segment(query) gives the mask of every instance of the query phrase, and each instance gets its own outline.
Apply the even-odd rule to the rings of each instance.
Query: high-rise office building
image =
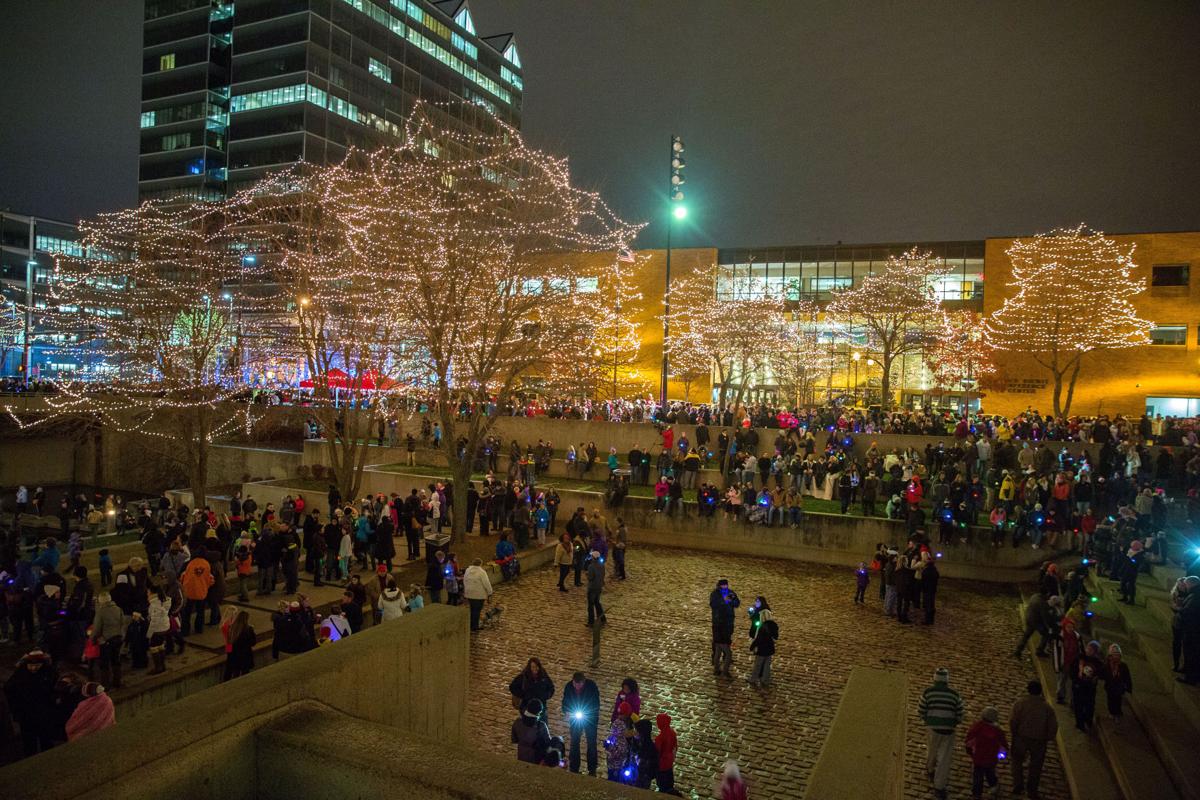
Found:
[[[195,199],[220,199],[274,170],[300,161],[319,164],[341,161],[350,145],[369,149],[393,138],[417,100],[432,101],[443,124],[486,131],[494,117],[519,128],[523,85],[520,58],[512,35],[479,36],[466,0],[178,0],[145,0],[139,193],[142,198],[183,196]]]

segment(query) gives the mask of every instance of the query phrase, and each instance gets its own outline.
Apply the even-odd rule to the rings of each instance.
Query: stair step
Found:
[[[1096,702],[1098,706],[1095,726],[1111,769],[1126,800],[1183,800],[1158,755],[1147,733],[1135,717],[1126,716],[1118,726],[1104,713],[1102,688]]]
[[[1196,759],[1195,744],[1198,740],[1197,728],[1187,720],[1171,696],[1160,692],[1141,692],[1135,683],[1135,692],[1129,697],[1130,705],[1149,737],[1160,759],[1182,797],[1188,800],[1200,800],[1200,759]]]
[[[1032,660],[1035,672],[1054,711],[1058,722],[1058,732],[1056,742],[1064,772],[1073,798],[1086,798],[1090,800],[1131,800],[1123,796],[1111,770],[1110,764],[1099,739],[1079,731],[1074,726],[1074,716],[1069,706],[1056,704],[1053,697],[1056,678],[1051,661],[1034,656]],[[1025,609],[1023,603],[1017,608],[1022,627]]]

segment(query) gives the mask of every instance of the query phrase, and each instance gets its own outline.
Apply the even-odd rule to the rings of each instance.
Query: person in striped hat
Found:
[[[953,758],[956,728],[962,722],[964,711],[961,696],[949,686],[949,670],[943,667],[936,670],[933,685],[924,691],[919,702],[918,711],[928,731],[926,764],[928,775],[936,797],[942,800],[947,797],[947,787]]]

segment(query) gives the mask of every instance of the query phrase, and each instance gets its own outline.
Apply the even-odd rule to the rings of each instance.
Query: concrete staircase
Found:
[[[1148,574],[1139,575],[1135,605],[1121,604],[1118,583],[1090,574],[1087,586],[1095,600],[1091,605],[1094,638],[1100,640],[1105,650],[1110,642],[1119,644],[1133,677],[1134,691],[1127,699],[1131,714],[1118,726],[1107,717],[1102,690],[1097,701],[1100,738],[1113,772],[1127,799],[1180,797],[1186,800],[1200,800],[1200,759],[1196,758],[1195,745],[1200,739],[1200,688],[1180,684],[1172,671],[1169,590],[1183,570],[1169,566],[1155,565]],[[1166,784],[1159,777],[1164,773],[1169,780]]]

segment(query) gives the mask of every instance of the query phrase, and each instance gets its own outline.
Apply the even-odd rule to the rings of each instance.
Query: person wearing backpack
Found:
[[[760,598],[761,605],[755,620],[755,630],[749,649],[756,657],[748,681],[753,686],[770,686],[771,664],[779,634],[778,626],[765,599]]]

